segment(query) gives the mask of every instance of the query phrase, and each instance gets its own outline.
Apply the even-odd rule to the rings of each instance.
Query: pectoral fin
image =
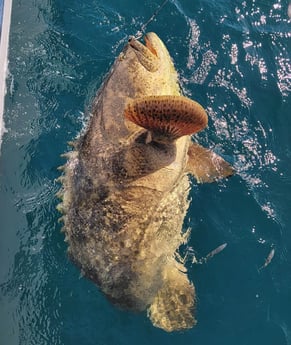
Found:
[[[168,332],[183,330],[193,327],[196,323],[194,316],[195,292],[194,286],[190,283],[186,274],[180,271],[175,267],[170,267],[166,273],[164,285],[160,290],[148,310],[149,316],[154,326],[162,329]]]
[[[188,162],[186,170],[191,173],[192,173],[199,183],[212,182],[222,178],[230,176],[234,174],[234,170],[230,164],[217,154],[210,150],[203,147],[196,143],[191,143],[188,152]]]
[[[184,135],[190,135],[199,131],[206,127],[208,121],[206,112],[200,104],[188,98],[181,96],[148,96],[128,101],[124,114],[126,118],[136,124],[150,131],[155,139],[158,141],[172,141]]]

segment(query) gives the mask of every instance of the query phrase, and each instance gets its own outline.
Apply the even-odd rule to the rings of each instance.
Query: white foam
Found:
[[[9,40],[10,22],[11,18],[12,0],[4,0],[3,16],[2,29],[0,43],[0,150],[1,148],[2,140],[2,136],[5,130],[3,118],[4,108],[4,102],[6,91],[6,79],[8,72],[8,48]]]

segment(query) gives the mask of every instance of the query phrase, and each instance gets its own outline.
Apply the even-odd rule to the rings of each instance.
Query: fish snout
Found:
[[[148,42],[145,35],[145,45],[143,44],[139,41],[133,36],[131,36],[128,41],[129,46],[133,49],[140,64],[150,72],[156,72],[159,68],[160,64],[160,60],[155,49],[154,49],[151,44],[149,40]]]

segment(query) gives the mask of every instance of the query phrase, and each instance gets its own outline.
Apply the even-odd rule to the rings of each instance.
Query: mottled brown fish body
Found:
[[[112,302],[128,310],[140,311],[147,309],[153,324],[167,331],[179,330],[192,327],[195,323],[194,313],[195,294],[193,285],[188,279],[185,267],[175,259],[175,254],[180,245],[187,240],[186,235],[182,233],[182,225],[188,206],[189,183],[187,173],[188,152],[190,143],[189,128],[196,132],[207,125],[207,117],[202,107],[195,102],[181,96],[178,84],[178,77],[168,52],[161,40],[154,33],[146,35],[146,46],[132,38],[115,62],[92,104],[92,116],[85,132],[76,143],[64,168],[62,199],[59,209],[63,212],[64,228],[69,256],[88,278],[95,282]],[[215,172],[217,168],[213,166],[209,168],[207,178],[211,180],[231,174],[232,171],[228,164],[221,159],[225,163],[224,174]]]

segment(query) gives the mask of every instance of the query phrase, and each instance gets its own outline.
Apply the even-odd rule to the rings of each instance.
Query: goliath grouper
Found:
[[[95,282],[112,303],[124,309],[134,311],[148,310],[149,317],[154,325],[168,331],[184,330],[195,325],[195,288],[189,280],[183,263],[177,259],[177,251],[180,245],[186,242],[188,232],[182,231],[182,224],[189,205],[188,195],[190,187],[188,173],[194,174],[198,182],[211,182],[234,173],[232,167],[218,155],[190,141],[190,136],[206,127],[207,115],[201,105],[181,95],[177,73],[167,49],[156,34],[150,33],[145,36],[145,45],[132,37],[115,62],[92,104],[90,120],[84,133],[73,144],[74,150],[66,154],[68,161],[63,167],[64,173],[61,179],[63,185],[59,195],[62,201],[58,208],[63,213],[64,231],[68,247],[69,258],[81,269],[84,276]]]

